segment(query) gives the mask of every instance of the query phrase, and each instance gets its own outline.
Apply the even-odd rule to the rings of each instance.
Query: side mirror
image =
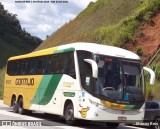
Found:
[[[143,67],[144,70],[150,73],[150,84],[153,85],[154,85],[155,79],[155,74],[153,70],[147,67]]]
[[[98,66],[96,62],[94,60],[90,59],[84,59],[85,62],[89,63],[92,67],[92,76],[95,78],[99,77],[98,76]]]

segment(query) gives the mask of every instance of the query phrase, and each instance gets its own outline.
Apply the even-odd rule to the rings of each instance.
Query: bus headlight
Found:
[[[102,110],[106,110],[108,108],[94,101],[89,99],[90,103],[97,107],[98,108]]]
[[[140,112],[144,112],[144,106],[143,108],[141,108],[137,111]]]
[[[104,106],[100,104],[97,106],[97,107],[103,110],[104,110],[108,109]]]

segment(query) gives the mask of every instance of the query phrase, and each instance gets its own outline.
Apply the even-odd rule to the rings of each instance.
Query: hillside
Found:
[[[146,65],[160,48],[160,30],[159,32],[160,24],[160,0],[98,0],[95,3],[91,2],[86,9],[81,12],[75,19],[66,24],[60,28],[45,40],[36,50],[38,50],[55,46],[79,41],[100,43],[103,44],[116,46],[124,48],[132,51],[138,54],[142,59],[142,64]],[[160,95],[160,88],[160,54],[159,52],[151,63],[149,67],[150,67],[155,71],[156,75],[156,80],[155,84],[153,88],[150,87],[149,82],[149,77],[146,73],[147,95],[146,95],[147,99],[158,99],[159,101]]]
[[[141,4],[140,0],[99,0],[95,3],[91,2],[87,8],[83,11],[72,21],[71,21],[67,24],[66,24],[61,28],[55,32],[46,40],[40,45],[39,49],[55,46],[60,44],[64,44],[77,41],[84,41],[97,42],[105,44],[111,44],[111,42],[104,42],[104,40],[99,35],[101,32],[97,35],[98,34],[95,35],[96,32],[105,29],[105,27],[108,27],[108,29],[115,25],[120,23],[123,20],[130,15],[141,6]],[[108,39],[112,37],[107,37],[109,38]]]
[[[91,2],[87,8],[83,11],[73,20],[66,24],[55,32],[46,40],[39,46],[37,50],[41,49],[55,46],[68,43],[79,41],[94,42],[108,45],[112,45],[125,48],[130,50],[135,51],[138,47],[135,45],[130,49],[130,44],[134,44],[135,40],[135,38],[140,37],[143,35],[143,34],[139,26],[147,22],[154,16],[155,16],[160,9],[160,1],[158,0],[103,0],[99,0],[95,3]],[[143,55],[143,60],[144,64],[147,64],[148,60],[151,58],[158,48],[158,45],[154,46],[152,46],[155,50],[152,51],[154,52],[148,53]],[[156,30],[159,26],[156,28],[152,28]],[[143,44],[139,45],[143,47]],[[149,58],[145,58],[148,56],[149,54]],[[141,41],[144,42],[144,40]],[[151,21],[150,24],[152,23]]]
[[[135,37],[133,42],[131,43],[126,44],[125,48],[130,50],[134,52],[137,52],[138,49],[141,49],[142,54],[141,52],[140,56],[141,56],[144,63],[145,64],[146,64],[150,61],[153,56],[160,48],[160,35],[159,37],[160,33],[159,29],[160,27],[160,13],[156,13],[158,14],[154,14],[154,16],[148,20],[148,21],[141,24],[138,28],[140,32],[139,36]],[[157,59],[154,62],[158,64],[160,63],[159,61],[160,61],[159,55],[157,55]]]
[[[31,36],[28,32],[25,31],[25,29],[22,29],[19,21],[16,14],[13,14],[4,9],[3,5],[0,2],[0,54],[2,58],[0,60],[0,69],[4,67],[6,64],[7,59],[11,56],[18,55],[30,52],[36,48],[42,41],[42,40],[36,37]]]
[[[160,1],[158,0],[103,0],[99,0],[95,3],[91,2],[87,8],[83,11],[73,20],[66,24],[55,32],[46,40],[39,46],[37,50],[54,46],[67,43],[79,41],[95,42],[99,43],[124,47],[124,44],[132,42],[135,36],[136,35],[140,33],[137,29],[141,23],[148,20],[149,18],[155,14],[160,7]]]

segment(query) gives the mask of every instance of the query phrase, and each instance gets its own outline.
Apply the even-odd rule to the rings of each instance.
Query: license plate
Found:
[[[118,119],[120,121],[126,121],[127,119],[127,117],[121,116],[119,116]]]

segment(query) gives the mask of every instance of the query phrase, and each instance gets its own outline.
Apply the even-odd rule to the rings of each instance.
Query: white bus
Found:
[[[71,125],[74,124],[76,118],[80,119],[96,121],[105,121],[108,125],[117,126],[121,121],[134,120],[143,120],[144,114],[145,90],[144,69],[148,71],[151,75],[150,83],[153,84],[155,76],[154,72],[150,69],[145,67],[143,69],[139,56],[127,50],[115,47],[91,43],[72,43],[35,52],[20,56],[11,57],[8,61],[4,84],[4,103],[10,106],[13,106],[13,111],[22,114],[24,114],[26,110],[37,111],[64,116],[67,123]]]

